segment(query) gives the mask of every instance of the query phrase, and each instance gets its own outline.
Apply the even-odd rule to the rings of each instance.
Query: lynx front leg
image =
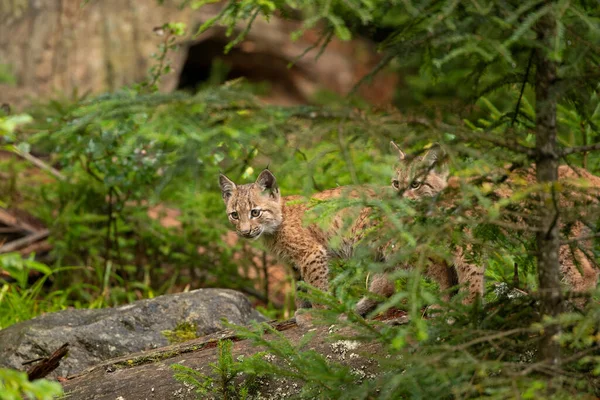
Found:
[[[432,263],[427,267],[426,274],[429,278],[437,282],[441,293],[442,293],[442,299],[447,302],[453,294],[449,291],[454,286],[458,285],[459,281],[455,267],[450,266],[444,261],[432,261]]]
[[[329,284],[328,271],[329,257],[325,248],[320,248],[315,251],[311,251],[308,255],[299,258],[295,260],[295,265],[297,265],[302,280],[308,284],[317,288],[323,291],[328,291]],[[310,308],[312,304],[306,300],[299,300],[297,296],[296,304],[297,309],[304,308]],[[314,308],[323,308],[323,306],[317,305],[312,305]]]
[[[301,298],[298,294],[300,292],[305,292],[305,289],[301,288],[298,284],[303,280],[298,266],[294,265],[293,268],[295,287],[295,304],[296,310],[303,309],[308,309],[313,307],[310,301]]]
[[[328,274],[329,270],[328,266],[329,262],[329,257],[325,249],[320,249],[312,253],[307,256],[302,258],[297,264],[299,267],[301,276],[306,283],[315,287],[323,291],[327,291],[329,286],[329,281]]]
[[[303,288],[299,287],[299,286],[300,285],[296,284],[296,288],[295,305],[297,310],[300,309],[308,309],[312,308],[312,304],[309,300],[300,298],[299,293],[301,292],[305,292],[307,291]]]
[[[466,286],[468,292],[467,297],[465,297],[464,303],[467,304],[472,303],[478,297],[476,296],[482,297],[484,293],[484,269],[476,265],[467,262],[464,255],[464,251],[461,247],[457,247],[455,255],[455,266],[458,277],[458,281],[461,286]]]
[[[315,251],[297,261],[296,265],[298,265],[302,278],[306,283],[323,291],[327,291],[329,286],[328,274],[329,270],[328,266],[329,258],[325,249],[321,249]],[[303,307],[298,307],[306,304],[297,298],[297,309],[295,313],[296,322],[300,327],[309,328],[313,327],[312,314],[306,312],[307,310]],[[312,308],[320,309],[324,308],[324,305],[312,304]]]

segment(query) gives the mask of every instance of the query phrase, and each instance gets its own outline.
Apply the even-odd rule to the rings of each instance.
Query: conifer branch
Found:
[[[590,42],[592,41],[587,40],[583,37],[571,27],[567,25],[566,29],[569,33],[573,35],[574,39],[583,45],[589,50],[594,52],[595,54],[600,55],[600,47],[595,43]]]
[[[37,167],[43,170],[48,172],[56,178],[61,181],[65,181],[66,177],[59,171],[50,165],[44,162],[40,159],[34,156],[28,152],[22,151],[16,146],[13,145],[9,147],[9,151],[11,151],[15,154],[28,161]]]
[[[589,145],[573,147],[565,148],[560,151],[560,156],[564,156],[577,153],[587,152],[591,151],[600,150],[600,143],[595,143]]]
[[[391,52],[386,54],[382,60],[368,73],[359,80],[352,88],[348,94],[348,96],[354,95],[357,91],[359,87],[369,80],[386,66],[396,57],[396,53]]]
[[[476,100],[486,95],[503,87],[514,84],[518,83],[527,82],[528,78],[527,76],[519,73],[511,74],[510,75],[501,77],[492,83],[488,85],[482,90],[474,95],[471,100]]]
[[[530,71],[534,55],[534,51],[532,49],[529,56],[528,62],[525,73],[520,92],[513,117],[510,126],[513,127],[518,117],[519,112],[521,103],[526,85],[528,81]]]
[[[488,133],[484,133],[468,131],[463,132],[459,131],[455,131],[454,133],[464,139],[475,139],[480,140],[505,148],[517,153],[524,154],[531,158],[535,157],[536,153],[534,149],[526,146],[521,145],[514,140],[505,140],[497,137]]]
[[[288,63],[288,68],[290,68],[298,62],[302,58],[307,54],[318,47],[319,49],[315,57],[316,62],[320,56],[331,41],[333,39],[334,31],[333,29],[328,29],[326,33],[322,34],[315,43],[307,47],[297,56],[293,60]]]

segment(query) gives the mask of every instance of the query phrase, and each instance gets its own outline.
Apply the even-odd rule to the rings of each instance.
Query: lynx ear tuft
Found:
[[[390,144],[394,149],[398,152],[399,160],[403,161],[406,157],[405,153],[402,151],[394,141],[391,141]]]
[[[276,198],[279,196],[279,191],[275,176],[268,169],[264,169],[259,175],[255,183],[263,192],[268,191],[271,197]]]
[[[219,182],[222,193],[222,197],[225,202],[226,203],[231,196],[233,191],[236,189],[236,184],[224,175],[220,174],[219,178]]]

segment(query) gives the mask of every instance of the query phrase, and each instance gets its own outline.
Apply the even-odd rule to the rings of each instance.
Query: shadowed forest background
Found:
[[[594,1],[363,1],[181,1],[56,0],[43,2],[0,1],[0,331],[36,317],[61,310],[106,308],[201,288],[226,288],[244,293],[255,308],[270,319],[284,320],[294,316],[296,295],[327,307],[311,311],[316,325],[342,325],[345,339],[376,346],[377,373],[359,379],[343,364],[306,347],[307,341],[265,340],[262,326],[232,328],[242,337],[286,362],[272,364],[261,352],[240,361],[231,358],[231,342],[219,342],[219,363],[212,376],[179,366],[171,374],[195,388],[197,398],[258,398],[256,378],[283,377],[300,381],[299,398],[397,399],[402,398],[596,398],[600,396],[599,307],[596,286],[598,257],[600,169],[600,4]],[[244,241],[234,234],[227,219],[217,178],[222,172],[237,183],[252,183],[265,167],[274,172],[282,195],[307,195],[340,186],[365,185],[377,188],[378,198],[314,201],[305,221],[324,228],[338,211],[369,207],[377,228],[369,230],[350,258],[332,263],[329,293],[301,285],[298,293],[292,268],[276,258],[260,241]],[[414,202],[392,189],[396,165],[402,166],[392,140],[410,157],[423,155],[437,143],[445,152],[439,162],[450,169],[450,186],[439,196]],[[485,295],[469,304],[460,288],[442,294],[424,272],[432,262],[444,262],[451,270],[458,256],[485,269]],[[0,371],[1,398],[50,398],[63,392],[56,379],[28,381],[27,376],[7,368]],[[365,319],[353,311],[374,273],[389,271],[398,290]],[[395,251],[383,263],[377,251],[392,242]],[[187,320],[180,323],[194,339],[203,333]],[[575,276],[564,276],[564,259],[573,260]],[[401,325],[385,324],[386,315],[407,317]]]

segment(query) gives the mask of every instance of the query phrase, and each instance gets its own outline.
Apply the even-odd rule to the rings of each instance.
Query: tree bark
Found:
[[[535,49],[536,67],[535,87],[536,101],[536,166],[537,182],[544,187],[540,193],[540,211],[539,230],[536,234],[538,271],[541,306],[543,316],[556,316],[561,312],[562,304],[562,298],[560,288],[560,275],[558,254],[560,245],[559,230],[559,212],[554,183],[558,177],[558,170],[559,152],[557,140],[556,111],[556,91],[554,87],[557,72],[556,63],[549,58],[547,52],[556,33],[556,23],[553,13],[549,12],[540,19],[536,26],[536,30],[540,46]],[[544,358],[559,362],[559,345],[552,339],[559,329],[557,325],[552,325],[546,332],[541,344],[540,355]]]

